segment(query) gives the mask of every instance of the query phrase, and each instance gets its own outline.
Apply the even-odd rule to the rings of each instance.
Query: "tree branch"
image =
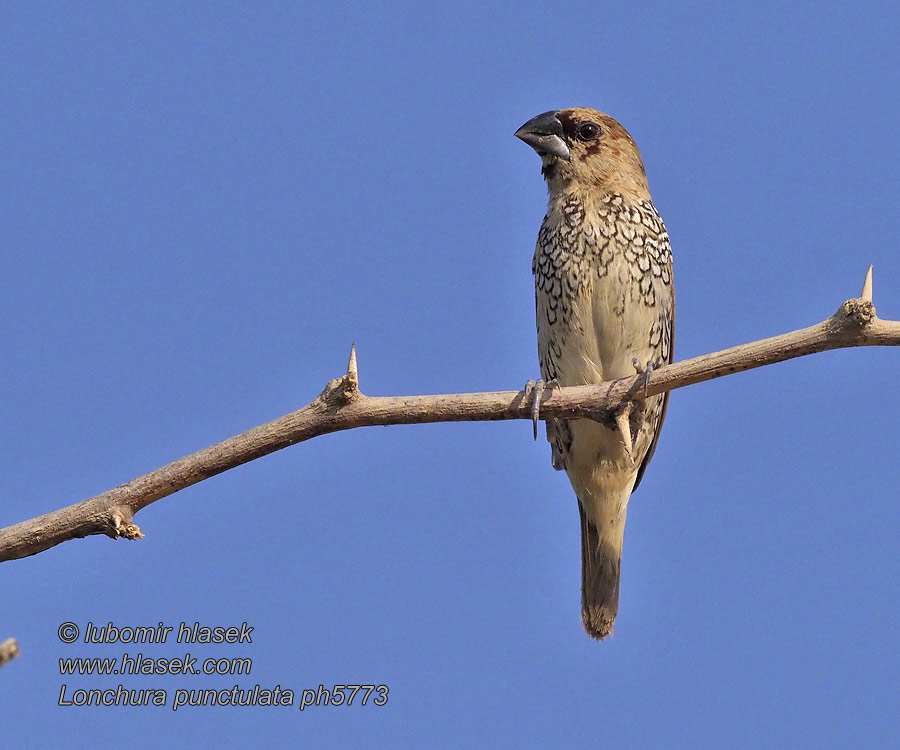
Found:
[[[0,644],[0,666],[3,666],[13,659],[18,657],[20,653],[18,642],[13,638],[8,638]]]
[[[212,476],[291,445],[331,432],[366,426],[461,421],[531,419],[531,406],[525,390],[424,396],[369,397],[360,392],[355,347],[351,348],[347,374],[330,382],[311,403],[291,413],[185,457],[85,501],[0,530],[0,562],[33,555],[67,540],[96,534],[134,539],[144,536],[132,517],[147,505]],[[646,376],[642,374],[594,385],[556,388],[543,392],[540,417],[592,418],[616,429],[614,414],[621,405],[643,395],[653,395],[707,380],[825,350],[858,346],[900,345],[900,322],[877,319],[872,299],[871,265],[860,297],[844,302],[833,316],[811,327],[667,365]]]

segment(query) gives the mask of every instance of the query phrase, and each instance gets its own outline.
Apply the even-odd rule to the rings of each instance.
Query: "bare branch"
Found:
[[[143,536],[132,516],[149,504],[210,477],[283,448],[328,433],[364,426],[483,420],[532,419],[531,400],[525,390],[424,396],[368,397],[359,391],[356,351],[352,347],[346,375],[331,381],[317,398],[301,409],[180,459],[90,499],[0,530],[0,562],[32,555],[68,540],[95,534],[136,539]],[[877,319],[873,304],[870,266],[861,296],[843,303],[833,316],[811,327],[675,363],[651,372],[595,385],[551,389],[541,404],[540,417],[579,417],[595,419],[627,436],[614,417],[621,407],[637,397],[657,394],[722,376],[826,350],[849,347],[900,345],[900,322]]]
[[[1,643],[0,644],[0,668],[13,659],[19,656],[20,652],[18,642],[13,638],[9,638]]]

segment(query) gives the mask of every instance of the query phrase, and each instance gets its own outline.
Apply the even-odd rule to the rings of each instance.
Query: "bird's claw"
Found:
[[[638,374],[644,376],[644,399],[648,398],[648,391],[650,376],[654,369],[653,361],[649,359],[644,367],[636,357],[632,359],[632,364]]]
[[[525,387],[525,400],[531,398],[532,402],[531,409],[531,417],[533,425],[533,435],[535,440],[537,440],[538,430],[538,424],[540,417],[540,407],[543,395],[546,391],[559,386],[558,382],[555,378],[547,382],[540,378],[536,381],[528,380]]]

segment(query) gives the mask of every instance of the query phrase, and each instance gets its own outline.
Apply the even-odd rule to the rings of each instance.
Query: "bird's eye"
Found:
[[[580,125],[577,130],[577,135],[580,140],[585,141],[591,141],[596,139],[600,136],[601,132],[600,126],[592,122],[587,122]]]

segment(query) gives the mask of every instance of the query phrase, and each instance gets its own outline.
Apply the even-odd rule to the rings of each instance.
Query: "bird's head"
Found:
[[[637,146],[626,130],[612,117],[590,108],[573,108],[546,112],[530,120],[517,130],[515,135],[533,148],[542,158],[542,172],[547,180],[551,193],[564,189],[574,183],[579,187],[615,191],[641,199],[649,197],[646,175]]]

